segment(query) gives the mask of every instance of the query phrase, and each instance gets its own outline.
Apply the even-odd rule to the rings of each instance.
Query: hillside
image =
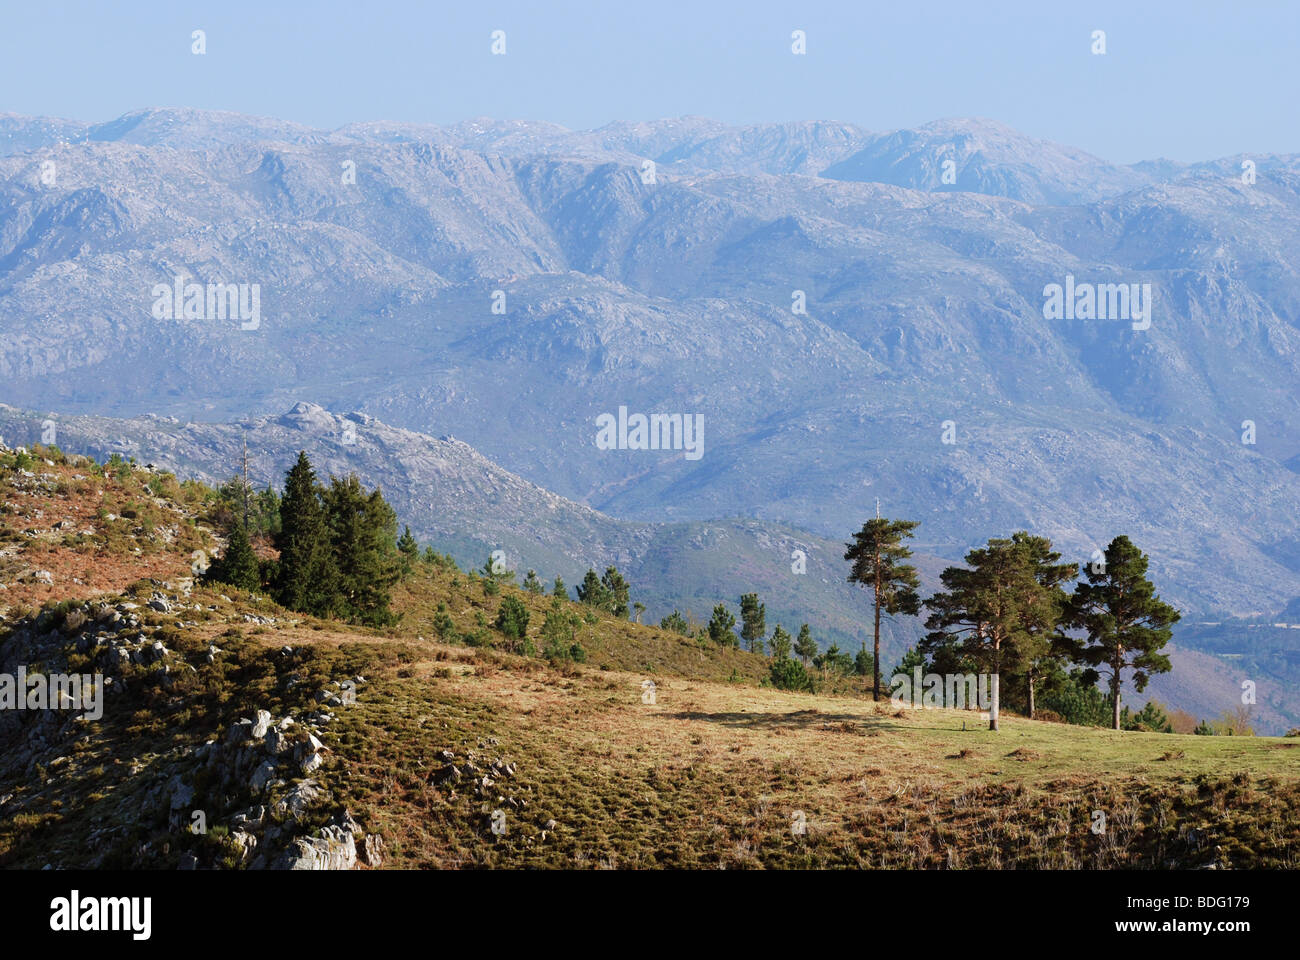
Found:
[[[300,449],[329,474],[357,473],[369,486],[379,486],[421,542],[432,542],[467,568],[479,566],[492,551],[501,550],[507,566],[576,584],[590,566],[602,571],[611,562],[633,579],[650,620],[657,622],[675,608],[704,620],[720,598],[734,605],[742,593],[758,590],[767,602],[771,620],[795,627],[808,621],[824,644],[859,647],[864,596],[845,582],[842,539],[828,539],[775,522],[730,518],[690,522],[639,522],[620,520],[552,493],[512,473],[455,437],[436,438],[391,426],[365,414],[338,415],[302,401],[278,416],[248,418],[236,423],[196,423],[149,416],[125,420],[97,417],[58,417],[55,423],[60,444],[103,460],[114,454],[217,485],[240,470],[243,441],[249,441],[249,480],[260,486],[279,485]],[[45,417],[0,403],[0,438],[14,445],[39,441]],[[886,623],[883,649],[895,661],[918,636],[915,622]],[[918,565],[929,574],[936,574],[942,562],[929,554],[918,556]],[[806,573],[794,573],[792,554],[803,552]]]
[[[1294,826],[1300,807],[1297,739],[1115,733],[1007,717],[1000,735],[981,729],[978,713],[873,705],[851,679],[816,695],[783,693],[761,685],[767,661],[566,604],[579,618],[583,662],[546,660],[511,650],[491,625],[503,597],[519,599],[531,612],[528,634],[534,641],[551,600],[504,584],[495,595],[477,578],[443,562],[420,562],[394,596],[401,624],[379,631],[287,612],[262,598],[193,583],[193,552],[223,549],[207,518],[209,490],[124,461],[106,465],[39,452],[25,467],[7,454],[0,472],[5,573],[0,671],[103,673],[103,719],[85,720],[67,711],[0,712],[0,865],[28,867],[606,867],[1291,867],[1300,863]],[[1107,814],[1106,832],[1091,832],[1097,809]]]

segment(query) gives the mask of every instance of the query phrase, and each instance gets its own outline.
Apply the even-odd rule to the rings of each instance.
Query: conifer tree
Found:
[[[569,599],[566,587],[563,580],[560,576],[556,576],[553,583],[552,596],[566,600]]]
[[[276,601],[286,608],[319,616],[331,616],[337,604],[337,575],[329,527],[314,471],[304,451],[300,451],[297,460],[288,473],[280,508],[280,532],[274,539],[280,555],[274,594]]]
[[[801,627],[793,646],[794,653],[807,665],[818,652],[818,648],[810,633],[809,625],[805,622]]]
[[[411,532],[409,525],[407,525],[402,536],[398,538],[396,546],[401,558],[401,570],[403,578],[409,576],[419,558],[419,550],[418,545]]]
[[[946,590],[928,599],[925,605],[933,611],[925,623],[929,633],[921,645],[923,649],[950,646],[975,660],[983,671],[990,674],[990,692],[989,729],[997,732],[1000,703],[1000,677],[1005,668],[1017,662],[1030,613],[1029,606],[1038,602],[1037,582],[1028,551],[1009,539],[990,539],[987,546],[970,551],[964,559],[969,568],[949,567],[939,576]]]
[[[608,609],[610,602],[610,595],[608,590],[593,568],[589,568],[581,584],[576,588],[577,598],[580,603],[602,609]]]
[[[734,617],[723,604],[718,604],[714,608],[711,619],[707,627],[707,632],[711,641],[719,646],[737,647],[739,643],[733,631],[736,622]]]
[[[758,652],[763,638],[766,634],[765,621],[765,605],[759,602],[757,593],[743,594],[740,600],[742,624],[741,636],[751,652]]]
[[[915,568],[902,562],[911,556],[911,551],[901,543],[906,538],[912,538],[919,521],[894,521],[877,517],[866,522],[851,542],[847,543],[844,558],[852,564],[847,580],[861,584],[872,591],[874,605],[873,700],[880,699],[880,625],[882,612],[892,616],[900,613],[914,615],[920,611],[920,601],[917,591],[919,580]]]
[[[684,636],[688,633],[689,626],[685,618],[681,615],[677,609],[674,609],[671,614],[665,617],[661,620],[659,625],[661,629],[678,633]]]
[[[778,623],[775,628],[770,641],[771,656],[778,660],[789,658],[792,647],[792,641],[788,632]]]
[[[211,563],[203,577],[206,581],[223,583],[243,590],[256,591],[261,587],[258,558],[252,549],[242,522],[236,521],[229,535],[227,547],[222,556]]]
[[[1118,536],[1105,548],[1104,564],[1085,566],[1087,581],[1078,583],[1064,618],[1069,627],[1085,630],[1085,639],[1065,638],[1059,645],[1074,661],[1087,665],[1082,675],[1085,682],[1094,684],[1100,677],[1099,666],[1109,678],[1113,729],[1120,729],[1123,670],[1130,669],[1136,690],[1142,693],[1152,674],[1171,670],[1170,658],[1160,652],[1172,636],[1171,626],[1181,618],[1179,612],[1156,595],[1154,585],[1145,577],[1150,560],[1125,536]]]
[[[390,624],[395,620],[389,609],[391,588],[401,576],[396,550],[396,514],[384,499],[379,489],[366,493],[355,473],[344,479],[332,478],[330,487],[324,493],[323,501],[329,523],[337,573],[337,589],[340,612],[346,619],[377,626]]]
[[[1050,539],[1020,531],[1012,535],[1012,542],[1024,551],[1033,570],[1034,584],[1028,585],[1032,593],[1023,602],[1023,626],[1018,659],[1025,681],[1027,716],[1033,720],[1036,710],[1036,690],[1039,683],[1054,670],[1059,670],[1059,642],[1056,638],[1057,629],[1070,598],[1060,584],[1076,579],[1079,569],[1076,563],[1059,563],[1061,554],[1053,550]]]
[[[605,591],[604,606],[616,617],[620,619],[626,619],[630,611],[629,602],[630,586],[615,566],[608,566],[602,578],[601,583]]]

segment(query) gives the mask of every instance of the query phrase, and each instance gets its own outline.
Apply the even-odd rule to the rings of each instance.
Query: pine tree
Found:
[[[640,625],[642,615],[643,615],[646,609],[645,605],[639,601],[633,602],[634,616],[634,621]]]
[[[684,636],[687,635],[689,627],[685,618],[681,615],[677,609],[674,609],[671,614],[662,619],[659,625],[661,629],[678,633]]]
[[[1018,659],[1025,681],[1027,715],[1033,720],[1036,710],[1036,688],[1046,675],[1059,667],[1060,651],[1057,629],[1069,603],[1069,596],[1060,585],[1078,577],[1079,568],[1077,563],[1059,564],[1061,554],[1053,550],[1051,540],[1022,531],[1013,534],[1011,542],[1024,552],[1033,570],[1034,582],[1022,604],[1024,633],[1020,638]]]
[[[762,639],[766,635],[765,620],[765,605],[760,603],[757,593],[743,594],[740,600],[742,624],[741,637],[747,644],[750,652],[760,652],[757,648],[761,645]]]
[[[773,658],[778,660],[788,658],[792,648],[792,641],[788,632],[778,623],[773,632],[770,643],[771,654]]]
[[[389,610],[391,588],[401,576],[396,547],[396,515],[377,488],[367,494],[356,475],[351,475],[344,479],[334,478],[322,498],[329,524],[336,567],[340,612],[346,619],[374,626],[390,625],[395,619]]]
[[[602,609],[608,609],[610,602],[610,596],[609,591],[596,573],[594,569],[589,568],[582,582],[576,589],[577,598],[580,603]]]
[[[508,596],[503,599],[498,611],[494,626],[498,630],[502,632],[505,637],[512,640],[521,641],[526,638],[528,625],[530,617],[528,610],[518,598],[512,596]]]
[[[793,652],[807,665],[818,652],[818,648],[810,633],[809,624],[803,623],[794,643]]]
[[[204,576],[205,581],[223,583],[243,590],[256,591],[261,587],[258,558],[252,549],[242,523],[236,521],[229,535],[227,547],[223,555],[210,564]]]
[[[893,521],[877,517],[867,521],[846,547],[844,558],[852,564],[848,579],[872,590],[874,606],[873,700],[880,699],[880,625],[882,612],[892,616],[900,613],[914,615],[920,611],[920,601],[917,591],[919,580],[915,568],[902,562],[911,556],[911,551],[901,544],[904,538],[912,538],[919,521]]]
[[[409,525],[407,525],[402,535],[397,541],[397,549],[401,556],[401,570],[403,578],[409,576],[419,558],[419,550],[418,545],[411,532]]]
[[[711,641],[719,646],[730,647],[737,647],[739,643],[733,631],[736,620],[723,604],[717,604],[714,609],[706,631]]]
[[[527,573],[523,582],[524,588],[534,595],[541,595],[544,591],[544,586],[534,570],[530,568]]]
[[[276,601],[286,608],[319,616],[332,616],[337,605],[337,575],[329,527],[314,471],[304,451],[300,451],[297,460],[288,473],[280,507],[281,529],[275,540],[280,556],[274,594]]]
[[[970,551],[964,559],[969,568],[949,567],[939,577],[946,590],[928,599],[925,605],[933,611],[925,623],[929,633],[921,645],[921,650],[946,647],[973,658],[983,671],[991,674],[990,730],[997,731],[1000,705],[1000,677],[1005,668],[1017,663],[1032,612],[1031,607],[1039,602],[1038,586],[1029,551],[1010,539],[990,539],[986,547]]]
[[[1086,639],[1064,639],[1058,646],[1076,662],[1086,665],[1084,681],[1093,684],[1102,674],[1096,668],[1104,666],[1111,692],[1112,729],[1120,730],[1123,671],[1130,668],[1136,691],[1143,692],[1152,674],[1171,670],[1170,658],[1160,652],[1172,635],[1171,626],[1181,618],[1179,612],[1156,596],[1154,585],[1145,577],[1150,560],[1125,536],[1118,536],[1106,547],[1104,564],[1085,566],[1087,581],[1078,583],[1064,618],[1068,626],[1086,631]]]
[[[605,606],[616,618],[626,619],[630,613],[629,602],[630,587],[615,566],[608,566],[602,578],[601,583],[605,590]]]
[[[840,650],[837,644],[833,643],[825,651],[814,658],[814,665],[824,673],[834,673],[845,676],[853,671],[853,658],[846,652]]]
[[[553,583],[552,596],[566,600],[569,599],[566,587],[562,578],[556,575]]]

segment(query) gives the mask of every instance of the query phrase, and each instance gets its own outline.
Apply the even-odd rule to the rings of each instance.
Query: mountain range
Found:
[[[852,636],[864,601],[841,584],[838,545],[874,511],[921,520],[916,543],[928,570],[1014,528],[1044,533],[1080,562],[1122,532],[1149,553],[1161,595],[1192,613],[1272,613],[1300,595],[1300,328],[1300,156],[1234,157],[1193,165],[1160,160],[1125,167],[982,120],[948,120],[884,134],[829,121],[733,126],[697,117],[570,131],[551,124],[481,120],[449,126],[362,122],[326,132],[272,119],[185,109],[152,109],[102,123],[0,116],[0,399],[102,445],[124,437],[148,460],[170,457],[216,478],[233,473],[236,438],[268,450],[267,481],[299,438],[334,468],[365,467],[422,534],[507,548],[549,574],[614,561],[646,574],[645,594],[665,603],[703,602],[714,583],[689,592],[690,558],[760,590],[791,591],[769,605],[790,616],[825,610],[826,629]],[[596,418],[622,409],[702,418],[703,457],[691,460],[680,450],[598,449]],[[1046,287],[1149,283],[1154,304],[1147,329],[1125,317],[1047,319]],[[182,283],[257,285],[257,318],[157,317],[157,298],[180,278]],[[794,542],[826,562],[825,594],[812,599],[789,571]],[[474,477],[457,513],[419,492],[441,470]],[[329,446],[341,423],[331,411],[353,411],[357,444]],[[385,461],[390,443],[410,454],[412,467]],[[292,432],[315,422],[312,444]]]

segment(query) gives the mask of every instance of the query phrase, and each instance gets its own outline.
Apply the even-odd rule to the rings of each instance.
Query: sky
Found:
[[[832,119],[883,132],[947,117],[983,117],[1123,163],[1162,157],[1191,162],[1236,154],[1300,152],[1300,2],[1067,2],[885,2],[614,0],[503,2],[323,2],[141,0],[112,3],[0,0],[0,111],[101,121],[147,106],[185,106],[271,116],[325,128],[366,120],[448,123],[479,117],[551,121],[572,128],[695,114],[734,123]],[[192,53],[192,31],[205,30],[206,54]],[[505,56],[490,52],[495,30],[505,31]],[[806,54],[791,53],[794,30],[805,31]],[[1093,54],[1095,30],[1105,30],[1106,53]]]

